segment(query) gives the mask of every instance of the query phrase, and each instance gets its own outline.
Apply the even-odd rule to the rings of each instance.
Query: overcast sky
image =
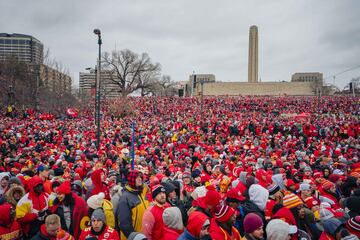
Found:
[[[162,73],[170,76],[175,81],[187,80],[191,73],[213,73],[218,81],[247,81],[248,43],[248,34],[250,25],[257,25],[259,30],[259,77],[264,81],[290,80],[293,73],[314,71],[323,73],[327,83],[335,83],[332,75],[360,65],[360,0],[279,0],[275,1],[261,0],[242,1],[238,0],[133,0],[63,0],[59,1],[39,0],[0,0],[0,32],[29,34],[39,39],[51,52],[51,56],[59,61],[70,70],[71,75],[77,85],[79,72],[96,64],[97,52],[97,40],[93,32],[94,27],[102,30],[103,51],[119,50],[127,48],[137,53],[147,52],[153,61],[162,64]],[[360,68],[336,76],[335,84],[342,88],[354,77],[360,76]]]

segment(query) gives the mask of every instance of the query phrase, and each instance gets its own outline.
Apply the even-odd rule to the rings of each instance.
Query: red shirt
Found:
[[[93,237],[97,238],[99,240],[107,240],[105,239],[114,240],[119,240],[119,236],[117,232],[113,229],[107,226],[106,226],[105,230],[99,235],[96,235],[91,232],[91,227],[87,228],[84,229],[81,234],[79,240],[84,240],[88,238]]]

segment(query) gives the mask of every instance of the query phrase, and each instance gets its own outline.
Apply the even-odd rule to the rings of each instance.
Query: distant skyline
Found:
[[[264,0],[245,1],[233,0],[222,1],[212,0],[183,0],[174,2],[166,0],[109,0],[105,1],[85,0],[72,1],[68,0],[56,1],[38,0],[34,1],[22,0],[1,1],[0,32],[29,34],[40,40],[51,51],[51,56],[68,68],[76,86],[78,86],[79,73],[88,67],[95,67],[97,54],[97,39],[93,32],[94,27],[102,30],[103,52],[114,50],[129,49],[139,54],[147,52],[153,61],[162,64],[162,74],[171,76],[173,81],[185,81],[192,72],[214,74],[217,81],[237,81],[246,82],[248,75],[248,36],[250,25],[258,26],[259,48],[259,80],[264,81],[290,81],[292,74],[296,72],[322,72],[326,83],[334,83],[333,75],[352,68],[354,69],[338,75],[335,79],[335,84],[342,89],[352,78],[360,76],[360,25],[358,19],[360,1],[356,0],[337,1],[333,0],[303,0],[299,1],[291,0],[268,1]]]

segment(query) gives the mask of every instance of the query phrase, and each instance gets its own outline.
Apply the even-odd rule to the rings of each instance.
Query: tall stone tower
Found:
[[[258,30],[257,26],[254,25],[250,27],[249,34],[249,47],[248,66],[248,82],[250,83],[254,83],[258,82]]]

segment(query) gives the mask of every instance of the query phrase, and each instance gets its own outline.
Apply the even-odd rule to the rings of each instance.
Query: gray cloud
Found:
[[[103,51],[127,48],[139,53],[148,52],[153,61],[161,63],[164,74],[170,75],[173,80],[186,80],[191,72],[215,74],[218,80],[227,81],[247,81],[248,30],[251,25],[257,25],[259,29],[259,75],[263,81],[289,80],[292,73],[300,71],[319,71],[328,76],[360,64],[359,58],[360,50],[360,27],[358,20],[360,1],[356,0],[335,1],[321,0],[316,1],[308,0],[299,1],[291,0],[268,1],[262,0],[247,1],[229,0],[225,1],[207,0],[185,0],[179,1],[157,0],[110,0],[106,1],[84,0],[69,0],[57,1],[39,0],[35,1],[19,0],[1,1],[0,28],[2,32],[16,32],[30,34],[38,38],[51,50],[52,56],[68,67],[76,82],[78,78],[78,72],[87,67],[95,65],[97,53],[96,36],[91,32],[95,27],[101,28],[103,35]],[[360,69],[350,72],[337,77],[335,83],[342,87],[352,78],[360,75]],[[333,83],[332,77],[328,82]]]

